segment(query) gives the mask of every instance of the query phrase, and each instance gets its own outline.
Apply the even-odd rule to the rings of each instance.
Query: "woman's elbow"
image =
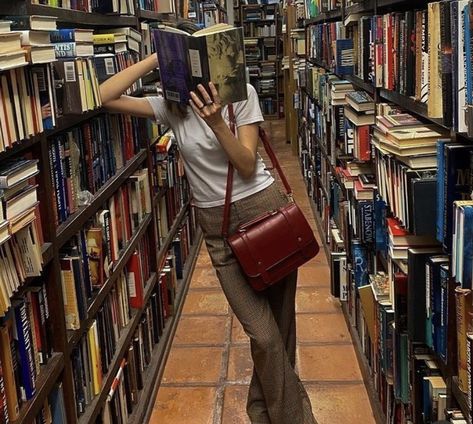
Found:
[[[256,170],[256,163],[253,164],[248,166],[247,166],[239,170],[239,174],[240,176],[243,180],[247,180],[251,179],[254,175]]]

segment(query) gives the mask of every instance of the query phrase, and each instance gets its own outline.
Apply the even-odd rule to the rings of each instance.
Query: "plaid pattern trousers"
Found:
[[[295,297],[297,280],[297,271],[287,277],[281,282],[262,292],[255,292],[246,281],[238,263],[231,250],[221,237],[221,228],[223,217],[223,206],[196,209],[198,221],[203,231],[207,248],[224,293],[234,313],[249,337],[254,368],[248,395],[247,412],[252,424],[316,424],[308,395],[295,371],[296,333]],[[236,230],[237,226],[267,211],[280,207],[289,201],[274,182],[271,186],[257,193],[232,203],[231,207],[230,234]]]

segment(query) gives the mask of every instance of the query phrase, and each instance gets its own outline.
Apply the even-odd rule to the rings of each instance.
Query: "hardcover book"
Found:
[[[234,28],[226,24],[220,24],[198,31],[191,36],[184,32],[171,28],[155,30],[155,42],[163,91],[166,99],[186,105],[190,99],[190,90],[198,93],[197,84],[203,84],[208,90],[208,84],[211,80],[216,86],[223,105],[247,99],[245,68],[245,60],[242,28]]]

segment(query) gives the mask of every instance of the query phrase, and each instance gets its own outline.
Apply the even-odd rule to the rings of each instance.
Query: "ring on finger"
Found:
[[[208,100],[206,103],[206,105],[210,106],[211,105],[214,103],[212,100]]]

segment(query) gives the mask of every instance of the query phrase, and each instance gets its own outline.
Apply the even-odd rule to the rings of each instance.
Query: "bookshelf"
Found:
[[[55,336],[50,339],[52,352],[45,365],[38,366],[34,394],[22,403],[15,424],[35,424],[39,414],[45,414],[45,404],[59,387],[65,414],[61,419],[69,424],[97,422],[109,401],[110,391],[134,341],[143,335],[144,324],[149,334],[161,332],[158,340],[149,340],[151,362],[143,365],[144,382],[126,422],[142,423],[149,418],[152,398],[156,393],[187,291],[202,237],[196,226],[195,218],[188,199],[187,186],[182,176],[177,177],[178,155],[174,153],[158,153],[157,142],[168,132],[168,128],[159,128],[157,135],[152,136],[146,122],[138,119],[126,122],[117,117],[121,126],[130,125],[133,131],[128,134],[136,143],[134,152],[89,198],[86,204],[80,206],[60,223],[56,224],[52,207],[57,199],[53,176],[58,164],[51,162],[51,148],[62,135],[81,128],[96,119],[107,121],[109,114],[100,106],[79,115],[66,115],[57,118],[54,128],[14,143],[0,154],[0,167],[8,160],[30,156],[38,161],[39,173],[34,178],[38,186],[39,211],[44,242],[38,247],[42,261],[41,275],[26,278],[14,293],[14,298],[24,298],[37,288],[46,290],[50,313],[46,327]],[[109,206],[119,193],[124,198],[130,182],[143,168],[148,170],[143,183],[149,190],[150,210],[141,217],[130,230],[102,283],[85,301],[85,315],[77,329],[67,330],[62,277],[62,262],[73,240],[90,225],[100,211]],[[76,363],[72,363],[73,356],[90,335],[91,328],[98,323],[116,295],[119,282],[130,272],[130,261],[143,246],[150,246],[148,255],[142,260],[143,284],[142,304],[138,307],[131,308],[127,323],[120,327],[112,348],[107,346],[108,363],[97,393],[88,400],[82,413],[77,415]],[[0,4],[0,18],[5,15],[35,15],[54,16],[58,18],[58,27],[96,28],[129,27],[140,30],[142,21],[173,19],[174,15],[164,15],[137,9],[137,16],[102,15],[33,4],[29,0]],[[164,159],[167,164],[166,172],[173,172],[176,179],[171,187],[167,178],[158,181],[153,166]],[[163,328],[153,327],[155,323],[150,321],[152,312],[156,310],[156,318]],[[165,305],[163,290],[176,291]],[[178,265],[178,261],[182,261],[182,278],[174,279]],[[0,318],[0,328],[7,324],[7,318]],[[147,82],[156,77],[154,72]],[[177,251],[182,257],[176,259]]]
[[[296,94],[294,103],[298,116],[296,132],[301,167],[327,258],[332,267],[332,294],[339,297],[352,337],[377,422],[423,423],[422,414],[439,414],[425,419],[432,421],[457,417],[471,424],[473,416],[467,399],[471,394],[464,391],[459,377],[460,357],[466,348],[457,346],[458,338],[467,344],[457,321],[459,315],[469,327],[471,318],[460,308],[457,287],[470,290],[451,245],[448,223],[422,249],[414,247],[428,232],[416,231],[415,222],[435,220],[451,207],[454,200],[438,200],[435,194],[426,195],[414,216],[414,204],[419,197],[409,189],[416,184],[404,179],[405,171],[435,185],[437,193],[449,193],[443,185],[448,179],[445,172],[472,172],[471,163],[454,165],[453,159],[443,165],[436,159],[451,156],[449,152],[436,153],[437,139],[448,139],[452,150],[460,149],[467,154],[473,147],[473,139],[458,129],[458,99],[448,88],[439,94],[445,106],[452,101],[453,119],[433,111],[434,100],[421,99],[418,75],[420,62],[410,62],[412,49],[394,66],[394,88],[387,71],[392,59],[385,54],[390,26],[400,16],[404,19],[414,19],[414,24],[403,20],[403,25],[413,25],[418,41],[421,33],[420,15],[434,4],[426,1],[370,0],[352,3],[348,0],[337,6],[336,2],[315,2],[320,8],[315,16],[307,16],[302,25],[305,29],[306,53],[296,64]],[[436,133],[431,152],[404,154],[417,160],[424,156],[434,158],[436,164],[404,161],[402,155],[391,150],[381,151],[387,144],[381,143],[380,123],[385,116],[384,103],[396,113],[408,114],[420,125],[427,125]],[[352,103],[347,100],[352,92],[371,96],[374,110],[373,122],[355,124],[355,120],[370,113],[356,112]],[[439,411],[431,409],[434,402],[426,390],[439,377],[444,385],[440,390]],[[401,247],[397,245],[391,219],[396,220],[403,232],[417,238]],[[451,57],[452,63],[458,62],[448,77],[442,74],[442,85],[460,78],[462,59]],[[444,44],[457,29],[439,27],[425,32],[426,44],[432,32],[440,33]],[[338,57],[339,48],[342,55],[351,51],[349,70],[338,71],[345,65]],[[452,229],[458,238],[472,226],[453,223]],[[363,21],[370,29],[372,38],[367,44],[361,29]],[[367,188],[361,183],[370,175],[374,176],[373,188]],[[369,155],[361,157],[361,144],[367,140]],[[466,183],[464,200],[470,201],[471,181]],[[359,135],[362,127],[368,127],[366,139]],[[365,71],[362,67],[365,58],[372,60]],[[376,215],[381,203],[385,205],[381,215]],[[450,19],[450,9],[440,19]],[[471,297],[465,297],[465,305],[471,305]],[[459,46],[452,41],[454,55]],[[371,197],[361,197],[364,189]],[[337,98],[337,91],[347,91]],[[416,58],[420,58],[419,50],[415,50]],[[391,166],[397,171],[386,171]],[[425,180],[430,171],[431,180]],[[469,256],[463,261],[471,263]]]
[[[241,4],[235,5],[235,25],[243,27],[245,40],[246,65],[249,70],[249,81],[255,88],[260,99],[260,105],[265,119],[278,119],[284,115],[284,104],[283,75],[281,63],[282,57],[282,27],[281,16],[278,3],[269,3],[265,4]]]

